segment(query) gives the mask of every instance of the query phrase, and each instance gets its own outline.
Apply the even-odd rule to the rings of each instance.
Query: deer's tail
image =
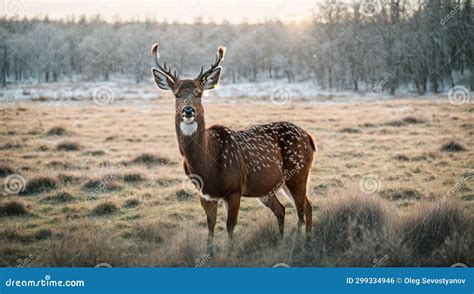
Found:
[[[314,153],[316,151],[316,147],[313,139],[311,135],[308,134],[308,136],[310,143],[311,147]]]

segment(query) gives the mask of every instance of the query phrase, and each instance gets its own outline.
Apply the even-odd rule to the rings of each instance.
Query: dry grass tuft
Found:
[[[65,191],[60,191],[56,194],[52,195],[45,198],[46,201],[48,201],[56,203],[65,203],[74,201],[75,199],[69,192]]]
[[[408,156],[407,158],[407,156],[402,154],[399,154],[395,156],[395,159],[399,161],[408,161],[410,160]]]
[[[472,234],[468,233],[473,227],[473,219],[471,215],[470,218],[462,206],[454,202],[448,201],[443,201],[436,203],[423,203],[413,208],[411,212],[402,222],[400,226],[403,241],[413,250],[414,256],[419,256],[423,257],[430,256],[437,250],[439,250],[444,243],[448,241],[452,242],[462,236],[467,236],[473,241]]]
[[[406,117],[405,117],[399,120],[393,120],[385,123],[385,125],[396,127],[399,127],[412,124],[421,124],[426,123],[426,121],[422,119],[416,117],[410,116]]]
[[[186,201],[192,199],[195,195],[196,194],[192,192],[184,189],[178,189],[180,190],[176,191],[176,199],[179,201]]]
[[[122,176],[123,181],[130,183],[135,183],[145,181],[145,177],[144,175],[140,173],[130,172],[131,173],[127,173]]]
[[[21,200],[17,199],[13,200],[10,200],[4,201],[0,203],[0,216],[13,216],[26,215],[30,212],[29,211],[25,202]]]
[[[5,177],[11,174],[14,174],[15,172],[15,171],[11,166],[4,164],[0,164],[0,177]]]
[[[138,156],[129,162],[132,164],[141,164],[149,166],[158,165],[162,165],[169,164],[170,160],[164,157],[159,156],[154,154],[146,153],[145,153]]]
[[[361,133],[361,130],[359,129],[347,127],[348,128],[344,128],[339,131],[343,133],[348,133],[352,134]]]
[[[248,230],[246,230],[244,238],[239,246],[238,257],[248,257],[256,253],[261,253],[266,250],[276,247],[278,244],[280,239],[280,235],[278,230],[277,221],[273,215],[264,217],[266,216],[261,216],[257,217],[258,221]]]
[[[124,207],[129,208],[138,207],[136,206],[140,205],[140,200],[136,198],[130,198],[125,200]]]
[[[51,136],[63,136],[71,134],[63,127],[56,126],[49,129],[46,133],[46,135]]]
[[[387,224],[388,218],[388,210],[385,203],[377,197],[355,194],[357,195],[350,195],[339,198],[331,198],[323,205],[314,230],[316,240],[318,240],[319,245],[329,252],[346,250],[355,242],[359,242],[370,234],[380,235]]]
[[[67,142],[62,142],[57,145],[56,148],[57,151],[78,151],[81,149],[81,145],[79,143],[70,141],[65,141]]]
[[[20,194],[23,195],[29,195],[41,193],[51,191],[49,190],[55,189],[58,185],[58,180],[54,178],[47,176],[40,176],[27,181],[25,188]]]
[[[113,178],[103,177],[105,178],[99,179],[91,179],[86,182],[82,187],[83,190],[94,191],[98,193],[105,192],[118,191],[122,189],[122,187],[116,183],[115,182]]]
[[[165,239],[165,235],[162,229],[162,223],[155,221],[143,220],[145,221],[140,221],[134,224],[131,229],[132,233],[132,236],[142,241],[149,242],[153,244],[162,243]]]
[[[466,151],[467,149],[467,147],[461,142],[451,140],[442,145],[440,150],[444,152],[459,152]]]
[[[399,188],[397,189],[393,188],[389,188],[391,189],[387,189],[380,191],[380,195],[384,198],[388,199],[389,200],[418,200],[422,197],[420,192],[415,189],[409,188]]]
[[[134,251],[131,246],[112,233],[111,227],[92,222],[81,223],[78,227],[70,226],[66,229],[65,234],[59,239],[50,239],[44,262],[47,266],[60,267],[94,267],[101,263],[107,263],[114,267],[123,266],[130,266],[130,252]]]
[[[34,237],[32,234],[30,234],[26,233],[24,229],[20,224],[16,223],[13,224],[9,224],[3,227],[1,231],[0,232],[0,239],[9,240],[7,241],[17,242],[28,243],[33,241]]]
[[[92,209],[92,215],[99,216],[109,215],[114,213],[118,211],[119,209],[119,207],[117,203],[110,201],[107,201],[100,203]]]

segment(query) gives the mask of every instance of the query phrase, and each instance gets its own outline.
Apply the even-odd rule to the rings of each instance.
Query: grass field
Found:
[[[278,240],[276,220],[268,209],[249,198],[243,199],[235,235],[236,243],[232,251],[227,251],[224,206],[220,203],[216,235],[217,251],[214,257],[206,256],[205,244],[207,231],[205,214],[199,203],[197,193],[184,176],[174,128],[174,103],[171,98],[132,103],[121,102],[102,106],[82,102],[63,104],[44,102],[24,102],[1,109],[0,148],[0,180],[4,185],[0,195],[0,266],[95,266],[102,263],[119,266],[271,266],[281,263],[292,266],[449,266],[455,263],[474,264],[474,194],[473,105],[467,104],[456,106],[442,100],[436,101],[406,99],[354,104],[314,104],[297,100],[285,105],[245,103],[217,103],[205,105],[207,125],[222,124],[234,128],[245,128],[254,124],[282,120],[294,122],[309,131],[315,139],[317,148],[309,183],[309,197],[313,203],[314,237],[306,245],[296,230],[296,210],[287,199],[282,198],[287,214],[284,240]]]

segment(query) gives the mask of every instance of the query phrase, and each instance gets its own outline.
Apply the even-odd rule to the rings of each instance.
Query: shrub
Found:
[[[462,206],[450,201],[444,201],[435,203],[423,203],[414,208],[408,216],[402,221],[401,228],[403,241],[413,250],[414,254],[421,256],[430,256],[446,242],[460,236],[466,235],[468,229],[472,224],[472,218],[468,217]]]
[[[64,142],[60,143],[56,146],[56,150],[59,151],[79,151],[81,148],[80,144],[77,144],[79,143],[68,141],[70,142]]]
[[[189,191],[182,189],[181,189],[176,192],[176,197],[178,201],[185,201],[190,199],[193,198],[195,194]]]
[[[347,127],[349,128],[344,128],[340,130],[340,132],[345,133],[349,133],[353,134],[357,133],[361,133],[362,132],[358,129],[354,128]]]
[[[446,152],[459,152],[466,151],[467,149],[463,143],[452,140],[448,142],[447,142],[441,146],[441,151]]]
[[[69,192],[65,191],[61,191],[57,193],[57,194],[46,197],[45,200],[57,203],[63,203],[75,201],[73,200],[75,199]]]
[[[332,198],[323,205],[318,220],[314,229],[315,237],[318,241],[319,245],[329,252],[347,250],[353,242],[357,242],[370,235],[381,235],[383,230],[386,226],[388,217],[388,211],[381,199],[375,197],[354,195],[350,195],[339,198]]]
[[[400,154],[399,154],[395,156],[395,159],[401,161],[409,161],[409,159],[406,155]]]
[[[5,177],[11,174],[14,174],[15,172],[15,170],[11,167],[5,164],[0,164],[0,177]]]
[[[49,129],[46,134],[49,136],[63,136],[69,134],[69,132],[63,127],[53,127]]]
[[[138,206],[140,203],[139,199],[133,198],[129,198],[131,199],[127,199],[124,204],[124,207],[128,208],[132,208]]]
[[[117,212],[119,209],[118,205],[115,202],[107,201],[97,205],[92,211],[92,214],[98,216],[102,216],[111,214]]]
[[[170,162],[169,159],[152,154],[146,153],[143,154],[138,156],[132,160],[131,159],[130,163],[135,164],[141,164],[150,166],[151,165],[167,164]]]
[[[142,174],[138,173],[128,173],[123,175],[123,180],[126,182],[134,183],[135,182],[141,182],[145,180],[145,178]]]
[[[25,215],[29,213],[25,202],[17,199],[13,200],[8,200],[0,203],[0,216],[12,216]]]
[[[25,188],[20,194],[24,195],[28,195],[40,193],[49,191],[56,188],[58,184],[58,183],[57,179],[51,177],[45,176],[40,176],[27,181]]]
[[[382,197],[391,200],[419,200],[421,197],[421,195],[417,190],[409,188],[397,188],[399,189],[389,188],[391,189],[386,189],[381,191],[380,194]]]

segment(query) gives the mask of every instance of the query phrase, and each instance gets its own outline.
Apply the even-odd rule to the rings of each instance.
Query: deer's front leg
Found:
[[[206,213],[207,219],[208,230],[207,251],[210,256],[213,256],[213,243],[214,231],[216,223],[217,215],[217,204],[219,204],[215,201],[209,201],[201,197],[200,199],[202,207],[203,207]]]
[[[229,247],[232,248],[233,231],[237,223],[237,221],[240,205],[240,200],[241,196],[240,193],[233,193],[228,196],[225,200],[227,207],[227,220],[226,224],[229,238]]]

